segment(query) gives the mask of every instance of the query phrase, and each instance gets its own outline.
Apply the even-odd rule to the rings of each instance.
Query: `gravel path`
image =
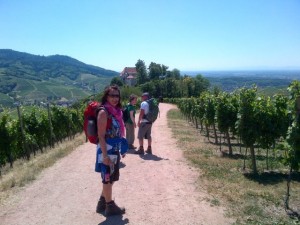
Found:
[[[68,156],[60,160],[53,166],[43,171],[37,180],[27,186],[14,197],[10,203],[0,207],[0,225],[55,225],[59,224],[70,225],[85,225],[108,224],[118,225],[127,224],[144,225],[165,224],[202,224],[206,225],[213,224],[231,224],[232,220],[225,217],[222,207],[211,206],[205,199],[209,197],[205,191],[196,189],[196,182],[199,173],[186,162],[181,151],[176,145],[176,141],[171,136],[171,130],[167,127],[166,112],[176,106],[168,104],[160,104],[160,116],[153,126],[153,155],[147,155],[141,156],[130,153],[122,160],[120,181],[115,183],[113,190],[113,195],[117,204],[126,208],[126,214],[107,218],[94,212],[101,189],[100,175],[94,172],[95,152],[95,145],[88,143],[80,146]],[[135,146],[139,145],[136,139]]]

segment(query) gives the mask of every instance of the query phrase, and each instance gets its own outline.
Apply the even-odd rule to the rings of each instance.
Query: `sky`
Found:
[[[300,0],[0,0],[0,49],[11,49],[17,51],[46,56],[59,54],[69,56],[85,63],[120,72],[125,67],[134,67],[138,60],[143,60],[147,68],[151,62],[168,66],[170,70],[177,69],[181,71],[221,70],[294,69],[300,69]]]

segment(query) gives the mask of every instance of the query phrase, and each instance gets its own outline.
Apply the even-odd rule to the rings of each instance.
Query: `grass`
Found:
[[[272,171],[260,173],[255,177],[243,170],[244,161],[237,149],[234,150],[235,157],[224,156],[220,151],[219,146],[212,143],[194,127],[181,117],[179,110],[172,110],[168,112],[168,125],[172,130],[173,136],[177,141],[178,146],[183,149],[185,157],[196,167],[200,168],[199,181],[199,188],[204,189],[209,193],[210,199],[206,200],[212,205],[219,205],[226,208],[226,216],[236,219],[235,225],[242,224],[300,224],[299,218],[288,216],[284,208],[284,202],[287,190],[286,173]],[[300,213],[300,181],[298,173],[296,178],[291,182],[291,193],[289,206]],[[250,168],[250,160],[246,159],[247,168]],[[227,146],[223,146],[223,152]],[[211,137],[210,140],[215,140]],[[263,160],[262,164],[266,163]]]
[[[14,167],[12,169],[8,167],[2,168],[2,175],[0,179],[0,204],[4,204],[5,201],[22,187],[30,183],[36,179],[43,170],[47,168],[52,166],[56,161],[64,157],[73,151],[78,146],[85,142],[85,138],[84,133],[76,136],[74,140],[67,140],[61,144],[58,144],[55,148],[51,149],[47,149],[42,153],[37,154],[35,157],[32,156],[31,160],[19,160],[14,163]]]

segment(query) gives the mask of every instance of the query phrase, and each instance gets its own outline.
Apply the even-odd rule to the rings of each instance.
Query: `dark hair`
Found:
[[[134,94],[131,94],[129,97],[129,102],[130,102],[137,98],[138,97]]]
[[[121,99],[120,90],[118,86],[116,85],[110,85],[112,86],[107,86],[104,91],[103,94],[101,101],[102,106],[103,105],[107,102],[107,98],[109,94],[109,93],[111,90],[115,90],[118,91],[120,98],[119,96],[119,101],[117,105],[117,107],[122,108]]]

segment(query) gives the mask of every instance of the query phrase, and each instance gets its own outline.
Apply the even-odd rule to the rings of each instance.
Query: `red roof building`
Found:
[[[120,72],[120,77],[123,81],[126,84],[130,86],[132,86],[136,85],[137,81],[136,79],[137,75],[137,72],[135,67],[125,67],[121,73]]]

